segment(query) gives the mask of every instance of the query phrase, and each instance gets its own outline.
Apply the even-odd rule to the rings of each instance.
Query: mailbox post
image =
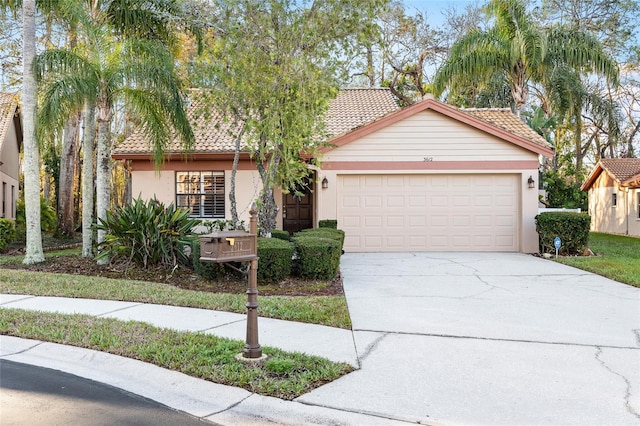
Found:
[[[247,296],[247,322],[246,343],[242,354],[243,358],[258,359],[262,358],[262,351],[258,341],[258,310],[257,270],[258,266],[257,247],[257,205],[253,203],[250,210],[250,229],[249,233],[242,231],[226,231],[209,234],[200,237],[201,247],[200,261],[222,263],[236,261],[249,261]]]
[[[243,357],[253,359],[262,357],[262,351],[258,341],[258,302],[257,297],[258,293],[257,284],[257,271],[258,267],[257,246],[257,205],[253,203],[250,210],[250,233],[254,241],[255,253],[254,258],[250,260],[249,267],[249,274],[247,290],[246,291],[248,300],[246,305],[247,309],[247,320],[246,341],[243,353]]]

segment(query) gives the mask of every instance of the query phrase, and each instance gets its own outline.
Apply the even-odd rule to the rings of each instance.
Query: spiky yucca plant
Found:
[[[184,251],[184,247],[190,244],[189,236],[199,221],[189,217],[189,210],[177,208],[172,203],[167,206],[153,198],[146,202],[139,198],[130,204],[107,212],[105,220],[99,219],[95,229],[105,231],[105,239],[98,247],[98,255],[96,259],[106,258],[114,260],[123,259],[144,268],[157,265],[163,265],[174,267],[181,262],[187,261],[188,256]]]

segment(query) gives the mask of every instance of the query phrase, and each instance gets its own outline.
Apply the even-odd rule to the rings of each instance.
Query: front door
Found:
[[[287,231],[291,234],[313,227],[313,177],[310,177],[298,190],[298,195],[293,191],[287,194],[283,194],[283,230]]]

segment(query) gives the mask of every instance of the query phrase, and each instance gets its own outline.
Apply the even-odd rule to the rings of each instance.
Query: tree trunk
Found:
[[[258,216],[261,237],[271,237],[271,232],[276,226],[277,216],[279,208],[275,200],[274,187],[274,182],[276,173],[280,160],[280,158],[277,152],[273,152],[265,168],[263,161],[257,160],[257,166],[263,185],[263,189],[261,195],[261,204]]]
[[[367,43],[366,49],[367,65],[366,72],[369,82],[369,87],[372,88],[376,86],[375,75],[374,64],[373,53],[373,49],[371,45]]]
[[[584,155],[583,153],[583,149],[581,136],[582,128],[582,122],[579,112],[576,116],[576,120],[574,132],[575,153],[576,157],[576,174],[580,175],[582,174],[583,160]]]
[[[126,162],[123,166],[124,176],[124,184],[123,201],[122,199],[123,205],[127,205],[131,204],[132,200],[132,187],[131,168],[131,164],[130,160],[126,160]]]
[[[229,196],[230,206],[231,220],[232,220],[234,229],[238,229],[239,219],[237,209],[237,203],[235,195],[236,185],[236,177],[240,154],[241,146],[241,140],[243,136],[244,132],[244,127],[236,137],[234,157],[232,167],[230,181],[230,187]]]
[[[95,106],[87,106],[84,111],[83,151],[82,192],[82,257],[93,257],[93,231],[92,226],[93,222],[94,200],[94,161],[95,117]]]
[[[110,159],[110,150],[109,131],[111,111],[109,105],[98,106],[98,115],[97,119],[98,123],[96,168],[96,199],[97,219],[106,220],[106,213],[110,205],[110,184],[111,180]],[[105,240],[105,231],[99,230],[97,234],[97,242],[99,246]],[[109,259],[105,258],[98,263],[103,264],[109,263]],[[105,103],[108,101],[101,101]]]
[[[24,0],[22,5],[23,15],[23,80],[22,107],[24,164],[23,168],[24,178],[24,188],[26,223],[26,253],[23,263],[32,264],[45,261],[42,244],[40,197],[40,181],[39,150],[35,135],[36,95],[36,83],[31,68],[35,55],[35,0]]]
[[[79,114],[74,114],[67,122],[64,127],[62,149],[60,160],[60,170],[58,190],[58,232],[64,236],[72,236],[75,231],[74,217],[75,195],[74,191],[77,161],[77,143],[79,136]]]
[[[528,84],[526,76],[526,69],[522,63],[515,64],[514,73],[514,80],[511,85],[511,90],[515,105],[515,114],[520,118],[527,101],[528,95]]]
[[[639,119],[634,129],[629,136],[627,140],[627,148],[626,157],[629,158],[633,158],[635,153],[634,152],[634,147],[633,143],[636,133],[637,135],[640,131],[640,121]]]

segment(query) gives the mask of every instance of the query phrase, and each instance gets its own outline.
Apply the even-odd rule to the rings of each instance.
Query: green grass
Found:
[[[81,254],[81,248],[71,248],[69,249],[57,250],[44,253],[45,258],[54,258],[62,256],[79,255]],[[22,263],[24,256],[22,255],[15,256],[0,256],[0,265],[4,264],[15,263]]]
[[[246,313],[246,295],[242,294],[215,293],[180,289],[166,284],[88,276],[35,272],[20,270],[0,269],[0,293],[113,300],[150,303],[217,310],[241,313]],[[347,306],[344,296],[259,296],[259,315],[264,317],[317,324],[350,329],[351,324]]]
[[[591,249],[597,256],[585,257],[565,257],[556,259],[558,262],[601,275],[619,282],[629,284],[636,287],[640,287],[640,238],[598,233],[591,233],[589,239],[589,245]]]
[[[118,320],[80,315],[69,315],[27,311],[16,309],[0,309],[0,334],[52,342],[97,350],[139,360],[213,382],[239,387],[264,395],[290,400],[352,371],[352,367],[343,363],[337,363],[318,357],[297,353],[288,353],[275,348],[263,347],[263,353],[270,358],[262,364],[242,363],[234,357],[243,351],[243,342],[201,333],[180,332],[156,327],[140,322],[123,322]]]

